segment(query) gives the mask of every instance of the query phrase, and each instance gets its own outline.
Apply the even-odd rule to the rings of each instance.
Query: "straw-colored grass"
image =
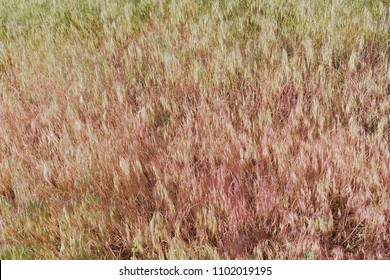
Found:
[[[0,0],[0,259],[295,259],[390,259],[390,131],[389,0],[379,0],[260,0],[170,1],[148,0]]]

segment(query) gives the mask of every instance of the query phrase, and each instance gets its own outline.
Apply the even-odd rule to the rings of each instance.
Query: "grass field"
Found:
[[[386,0],[213,0],[207,1],[107,0],[0,0],[0,259],[390,259],[390,73],[389,22],[390,1]]]

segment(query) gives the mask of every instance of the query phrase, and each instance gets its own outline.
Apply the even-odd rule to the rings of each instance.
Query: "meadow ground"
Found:
[[[390,259],[390,129],[389,0],[215,0],[211,1],[105,0],[0,0],[0,259],[7,259],[325,259]]]

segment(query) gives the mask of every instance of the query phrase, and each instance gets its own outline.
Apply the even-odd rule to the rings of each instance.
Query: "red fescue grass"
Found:
[[[388,6],[386,1],[209,1],[203,4],[193,1],[140,1],[137,5],[123,1],[31,1],[10,1],[1,12],[11,15],[1,28],[0,61],[0,257],[11,259],[210,259],[388,259],[390,255],[390,124]]]

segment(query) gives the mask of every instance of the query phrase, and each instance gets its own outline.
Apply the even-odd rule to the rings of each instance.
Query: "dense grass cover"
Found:
[[[287,259],[390,259],[390,135],[389,0],[259,0],[169,1],[147,0],[0,0],[0,259],[7,259]]]

